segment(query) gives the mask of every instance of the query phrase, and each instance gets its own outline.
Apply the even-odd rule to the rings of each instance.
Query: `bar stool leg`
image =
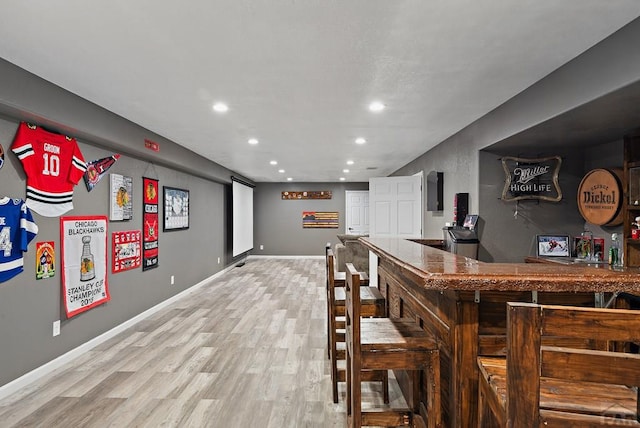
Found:
[[[440,358],[439,351],[435,350],[430,353],[428,372],[428,390],[427,405],[428,427],[432,428],[442,427],[441,412],[441,392],[440,381],[441,377],[440,368]]]
[[[351,421],[348,428],[361,428],[362,418],[362,394],[361,390],[362,384],[362,369],[359,363],[359,358],[351,358],[347,354],[347,367],[351,367],[350,379],[347,383],[347,387],[351,386],[347,394],[350,399]]]
[[[352,398],[353,394],[351,386],[352,380],[352,368],[350,362],[350,354],[347,346],[346,355],[346,390],[347,396],[346,405],[347,423],[347,427],[352,427],[353,425]]]

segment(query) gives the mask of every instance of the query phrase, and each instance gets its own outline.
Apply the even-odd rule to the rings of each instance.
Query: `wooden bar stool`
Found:
[[[331,366],[332,394],[334,403],[338,403],[338,382],[346,382],[346,368],[339,364],[346,360],[344,326],[345,304],[346,297],[344,289],[345,281],[336,279],[334,252],[329,247],[326,252],[327,290],[328,324],[327,322],[328,352]],[[362,317],[378,317],[385,316],[386,312],[385,299],[377,288],[362,284],[359,289],[362,303]],[[384,402],[389,401],[388,382],[388,374],[384,372],[367,372],[363,374],[365,381],[381,381],[383,385]],[[359,273],[360,277],[368,284],[368,277],[363,273]],[[343,274],[342,278],[346,278],[346,273]]]
[[[640,386],[640,355],[609,351],[610,345],[600,349],[585,349],[579,341],[588,340],[594,343],[640,340],[640,316],[637,311],[533,304],[512,302],[508,304],[507,359],[479,357],[478,427],[640,427],[640,407],[638,386]],[[546,337],[572,339],[565,344],[545,345]]]
[[[393,427],[398,426],[441,427],[440,366],[438,345],[435,339],[413,322],[386,318],[361,318],[361,310],[360,293],[354,292],[360,288],[360,277],[352,264],[348,263],[346,282],[346,336],[347,370],[347,409],[348,427],[375,426]],[[406,409],[381,409],[362,411],[361,390],[362,370],[407,370],[413,372],[415,383],[419,378],[422,369],[427,379],[426,423],[420,413],[420,397],[414,396],[407,399],[411,407]]]
[[[335,253],[328,244],[325,248],[325,265],[326,289],[327,301],[330,302],[329,295],[329,284],[333,284],[333,287],[344,288],[346,277],[346,272],[342,272],[336,271]],[[327,358],[331,359],[331,339],[330,330],[331,308],[329,304],[327,304],[327,339],[328,343],[327,350]],[[360,272],[361,286],[369,286],[369,278],[367,272]],[[344,306],[344,293],[339,293],[338,298],[338,306]],[[341,324],[338,328],[344,330],[344,324],[342,321]],[[341,316],[345,315],[343,310],[340,315]],[[332,260],[328,260],[330,256]]]

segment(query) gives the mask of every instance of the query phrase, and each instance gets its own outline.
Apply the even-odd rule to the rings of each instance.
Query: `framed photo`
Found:
[[[110,174],[110,213],[109,220],[114,221],[120,221],[131,220],[133,217],[133,202],[132,198],[133,188],[133,179],[134,178],[117,174]]]
[[[142,260],[142,253],[141,248],[142,234],[142,230],[131,230],[127,231],[122,231],[112,232],[112,273],[117,273],[137,268],[141,266]]]
[[[477,224],[479,215],[475,214],[467,214],[465,218],[463,223],[463,227],[471,229],[475,229],[475,228]]]
[[[163,230],[166,231],[188,229],[189,227],[189,191],[187,190],[164,186],[163,185],[164,207],[164,219]]]
[[[571,249],[569,237],[568,235],[537,235],[537,256],[542,257],[569,257],[571,254]]]

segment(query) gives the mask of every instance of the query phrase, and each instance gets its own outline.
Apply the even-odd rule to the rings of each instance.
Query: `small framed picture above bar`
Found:
[[[568,235],[537,235],[537,255],[540,257],[569,257],[571,253],[570,241]]]
[[[332,199],[332,191],[283,191],[281,199],[286,200],[319,199]]]

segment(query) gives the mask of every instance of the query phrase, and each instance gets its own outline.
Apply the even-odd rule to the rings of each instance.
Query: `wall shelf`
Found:
[[[640,239],[631,239],[632,222],[633,224],[635,217],[640,216],[640,134],[632,134],[624,137],[623,187],[622,203],[623,215],[623,239],[624,265],[628,267],[640,267]]]

